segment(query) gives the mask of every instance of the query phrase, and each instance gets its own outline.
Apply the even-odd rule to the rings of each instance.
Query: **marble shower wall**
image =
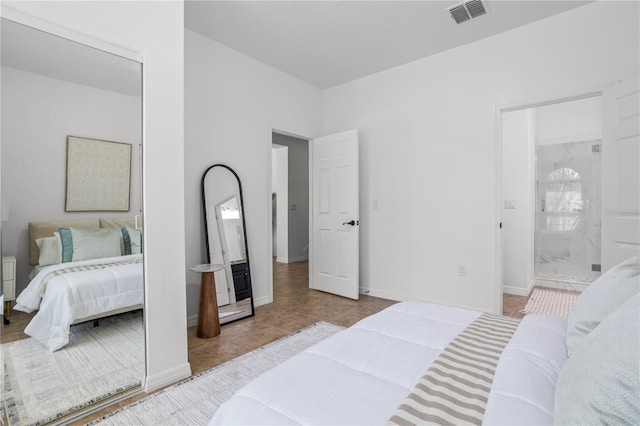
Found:
[[[540,279],[587,283],[591,282],[600,275],[598,268],[600,264],[601,251],[601,186],[600,182],[601,140],[593,140],[537,146],[536,151],[537,162],[535,260],[534,267],[535,277]]]

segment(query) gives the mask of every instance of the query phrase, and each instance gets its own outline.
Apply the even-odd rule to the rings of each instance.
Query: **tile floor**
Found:
[[[524,313],[521,312],[524,308],[528,300],[528,296],[521,296],[503,293],[503,315],[518,318],[524,318]]]
[[[308,289],[308,266],[306,262],[284,264],[274,263],[274,303],[256,308],[254,317],[224,325],[220,336],[210,339],[200,339],[195,336],[195,327],[188,328],[188,355],[193,374],[197,374],[321,320],[344,326],[348,326],[397,302],[364,295],[356,301]],[[504,294],[504,315],[520,317],[524,316],[520,312],[526,303],[527,297]],[[105,415],[112,411],[148,395],[140,393],[70,424],[80,425]],[[25,323],[16,313],[16,327],[12,327],[8,335],[3,335],[3,341],[19,338]]]

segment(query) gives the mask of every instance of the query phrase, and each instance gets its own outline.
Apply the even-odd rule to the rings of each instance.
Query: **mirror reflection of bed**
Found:
[[[245,230],[242,195],[240,180],[235,172],[227,166],[221,165],[214,165],[207,169],[203,175],[202,182],[202,193],[203,213],[205,217],[205,240],[207,259],[209,263],[224,265],[224,269],[215,273],[216,293],[219,310],[220,324],[227,323],[253,315],[253,308],[250,272]]]
[[[10,426],[65,421],[109,399],[139,391],[144,380],[145,358],[142,312],[144,296],[142,237],[141,145],[142,141],[142,81],[141,64],[134,53],[126,57],[93,48],[20,23],[20,15],[1,18],[2,68],[2,144],[1,148],[2,248],[3,258],[15,258],[15,300],[10,300],[12,310],[5,312],[11,324],[3,325],[2,344],[5,378],[3,398],[11,398],[19,410],[6,409],[5,420]],[[131,146],[128,204],[126,208],[79,211],[67,211],[67,137],[71,135],[103,141],[114,141]],[[78,292],[84,307],[78,310],[72,303],[57,305],[70,296],[58,287],[62,280],[74,281],[78,286],[91,285]],[[107,363],[101,363],[104,368],[89,370],[86,365],[109,357],[124,359],[117,373],[106,373]],[[65,244],[53,234],[65,229],[71,239]],[[61,247],[73,248],[75,253],[63,262]],[[55,32],[56,28],[34,20],[30,23]],[[43,285],[30,294],[28,288],[36,280]],[[81,360],[88,346],[93,352],[88,362]],[[126,347],[111,343],[113,338],[126,340]],[[77,244],[83,237],[88,243],[82,251]],[[67,379],[58,379],[54,372],[58,368]],[[91,273],[108,278],[104,285]],[[15,309],[18,304],[28,305],[24,312]],[[18,349],[32,351],[17,357]],[[114,291],[103,299],[107,287]],[[50,390],[40,400],[43,388]],[[22,361],[32,359],[30,367]],[[77,400],[68,396],[78,394]]]

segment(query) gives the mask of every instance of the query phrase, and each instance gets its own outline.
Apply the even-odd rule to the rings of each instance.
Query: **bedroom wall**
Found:
[[[289,148],[282,145],[273,144],[272,153],[272,161],[271,165],[272,169],[272,193],[276,193],[276,209],[275,216],[272,210],[272,220],[274,228],[276,231],[272,241],[274,248],[272,255],[276,257],[276,260],[281,262],[288,257],[289,249],[289,230],[288,201],[289,194],[288,190],[289,168],[288,157],[289,159]]]
[[[325,92],[324,114],[326,134],[356,127],[360,130],[361,234],[361,287],[370,294],[400,300],[416,298],[500,312],[501,300],[496,257],[499,215],[497,209],[497,152],[495,138],[495,108],[500,105],[521,103],[601,88],[639,72],[639,14],[637,2],[596,2],[538,22],[330,89]],[[466,265],[466,277],[457,276],[458,265]],[[377,201],[378,209],[373,210],[373,201]]]
[[[3,113],[2,138],[2,172],[4,176],[2,191],[2,198],[9,201],[9,220],[3,223],[2,234],[2,254],[16,256],[16,295],[26,287],[31,268],[28,257],[28,223],[32,221],[67,220],[82,220],[86,218],[132,216],[141,213],[140,145],[141,141],[141,98],[72,83],[10,68],[2,67],[2,109]],[[116,213],[65,212],[66,180],[66,135],[72,135],[132,144],[130,212]]]
[[[184,220],[184,117],[183,111],[184,11],[182,1],[143,1],[121,2],[100,1],[84,2],[45,1],[39,2],[10,2],[3,0],[2,5],[82,34],[141,53],[144,59],[144,88],[143,101],[145,105],[143,176],[145,240],[145,328],[147,363],[147,389],[151,390],[188,376],[191,372],[187,357],[185,281]]]
[[[503,209],[502,214],[503,230],[502,234],[503,242],[503,292],[519,295],[528,295],[532,285],[533,279],[534,208],[535,202],[534,186],[535,174],[534,166],[535,156],[535,135],[536,123],[534,110],[526,110],[509,111],[502,115],[502,187]],[[508,208],[507,202],[511,203]]]
[[[186,265],[202,263],[204,251],[199,191],[201,174],[207,166],[216,163],[224,163],[236,170],[242,182],[245,204],[247,231],[253,290],[256,305],[272,302],[272,261],[270,257],[272,230],[270,215],[271,209],[271,167],[272,129],[312,138],[320,134],[322,126],[322,91],[317,88],[186,29],[185,34],[185,187]],[[197,314],[199,291],[199,275],[187,271],[187,284],[188,314],[190,318]]]
[[[539,145],[546,145],[602,138],[603,119],[602,114],[602,97],[593,97],[576,101],[560,103],[537,108],[536,131]]]

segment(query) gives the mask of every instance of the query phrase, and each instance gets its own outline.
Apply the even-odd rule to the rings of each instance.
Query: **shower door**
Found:
[[[536,164],[537,182],[534,274],[537,279],[575,283],[590,283],[600,275],[601,241],[601,181],[600,176],[601,140],[542,145],[536,146]]]

